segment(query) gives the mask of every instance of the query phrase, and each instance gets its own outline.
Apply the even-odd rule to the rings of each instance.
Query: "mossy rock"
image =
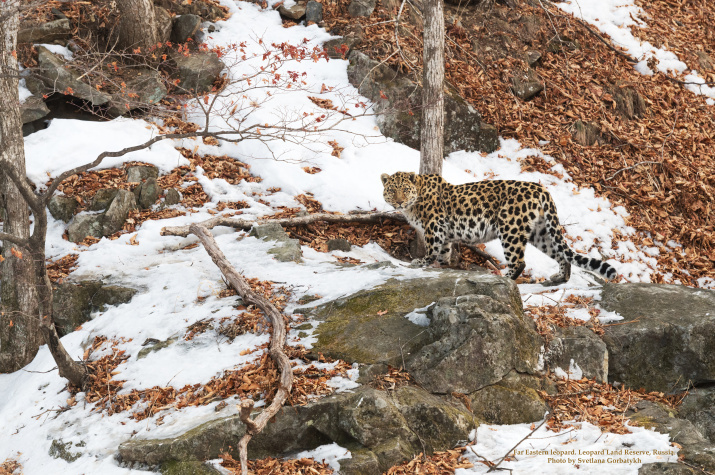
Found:
[[[208,464],[196,461],[170,461],[162,464],[161,467],[161,475],[219,475],[222,473]]]
[[[536,391],[545,387],[542,379],[532,376],[522,375],[512,372],[498,383],[484,388],[470,395],[472,412],[481,419],[491,424],[514,424],[535,422],[541,420],[549,409],[548,405]]]

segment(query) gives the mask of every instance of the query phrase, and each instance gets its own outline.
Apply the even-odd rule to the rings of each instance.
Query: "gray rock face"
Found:
[[[185,14],[179,16],[174,19],[171,37],[171,41],[175,43],[185,43],[189,38],[193,38],[199,30],[202,21],[200,16],[192,14]]]
[[[44,83],[50,88],[55,91],[63,93],[71,92],[69,95],[85,100],[97,106],[104,105],[110,101],[111,96],[101,92],[79,80],[79,74],[67,68],[63,59],[49,51],[44,47],[38,46],[38,62],[40,70],[40,74]]]
[[[545,413],[549,410],[549,406],[539,395],[536,391],[541,390],[551,393],[556,391],[549,384],[548,380],[526,375],[521,375],[515,372],[511,372],[498,383],[486,387],[470,395],[472,411],[478,418],[495,424],[507,424],[530,423],[543,419]]]
[[[446,394],[453,392],[470,393],[499,382],[512,371],[534,375],[539,371],[538,362],[543,342],[530,319],[519,314],[506,304],[491,297],[483,295],[467,295],[460,297],[442,298],[431,310],[432,317],[428,331],[433,342],[423,347],[408,360],[407,369],[417,382],[431,392]]]
[[[354,458],[340,461],[342,474],[380,473],[391,466],[424,450],[431,451],[452,448],[457,441],[466,439],[475,422],[473,416],[465,409],[415,387],[402,387],[390,394],[367,387],[360,387],[353,392],[334,395],[303,406],[282,408],[272,423],[267,425],[263,431],[254,437],[249,445],[249,459],[310,449],[333,440],[350,448]],[[237,415],[204,424],[175,439],[151,440],[132,440],[121,445],[118,452],[122,462],[138,462],[154,466],[169,461],[194,461],[215,458],[224,450],[238,457],[236,446],[245,429]],[[418,438],[423,438],[424,448]]]
[[[349,16],[356,17],[369,17],[375,9],[376,4],[376,0],[352,0],[348,8]]]
[[[99,214],[80,214],[73,217],[68,227],[68,239],[72,242],[81,242],[88,236],[99,238],[103,237],[103,215]]]
[[[329,57],[333,59],[344,59],[348,57],[353,48],[361,44],[364,39],[364,30],[361,25],[356,24],[349,27],[344,37],[340,38],[337,38],[327,41],[324,45]]]
[[[71,31],[70,26],[70,21],[66,18],[62,18],[28,28],[23,28],[18,31],[17,38],[17,43],[52,43],[57,40],[65,40],[69,39]]]
[[[151,177],[135,188],[134,193],[138,204],[141,209],[149,209],[158,199],[163,193],[163,189],[158,184],[156,178]]]
[[[529,68],[527,71],[517,72],[512,79],[512,89],[515,95],[521,99],[527,101],[531,99],[544,89],[544,85],[539,78],[537,73],[533,69]]]
[[[132,166],[127,168],[127,182],[132,183],[139,183],[149,178],[158,178],[158,168],[151,166],[145,166],[139,165],[137,166]]]
[[[108,236],[121,230],[123,225],[127,218],[130,211],[136,209],[137,205],[135,197],[132,192],[125,190],[119,190],[116,196],[105,213],[102,222],[102,236]]]
[[[34,121],[40,119],[50,113],[50,110],[41,98],[34,96],[30,96],[20,106],[22,123],[26,124]]]
[[[420,149],[420,140],[422,88],[405,76],[398,73],[385,64],[380,64],[358,51],[353,51],[349,56],[348,78],[352,85],[359,88],[360,93],[374,102],[375,110],[379,114],[378,123],[382,134],[416,149]],[[493,152],[498,146],[498,133],[494,127],[481,121],[481,115],[454,91],[449,91],[445,96],[445,154],[458,150]],[[381,94],[385,95],[388,99],[383,99]]]
[[[307,1],[305,17],[306,22],[311,22],[318,23],[323,20],[323,4],[314,0]]]
[[[105,311],[107,307],[129,302],[137,292],[137,290],[119,286],[105,286],[101,281],[86,281],[77,283],[66,282],[53,287],[53,317],[58,333],[63,336],[73,331],[79,326],[91,319],[90,314],[95,311]]]
[[[115,188],[104,188],[106,189],[101,189],[96,192],[89,207],[89,211],[105,211],[110,205],[117,195],[119,190]]]
[[[626,412],[626,417],[630,418],[633,423],[664,434],[668,434],[672,441],[682,446],[678,454],[684,456],[684,461],[710,472],[715,470],[715,446],[705,438],[691,422],[680,418],[670,410],[650,401],[640,401],[630,410]]]
[[[340,251],[349,252],[351,249],[351,245],[349,241],[345,239],[341,238],[333,239],[327,241],[328,251]]]
[[[164,82],[160,74],[156,71],[145,69],[137,72],[137,76],[127,82],[125,90],[113,96],[108,109],[108,113],[115,116],[122,115],[134,109],[158,103],[166,96],[167,92]]]
[[[276,246],[269,250],[268,253],[274,255],[275,259],[282,262],[288,262],[292,261],[298,263],[302,262],[302,252],[298,239],[291,239],[279,224],[273,223],[269,224],[254,226],[249,235],[265,240],[273,240],[279,242]]]
[[[643,387],[650,391],[668,392],[688,386],[691,382],[695,384],[715,381],[715,291],[672,285],[640,284],[605,284],[602,294],[602,308],[620,313],[628,324],[607,327],[602,339],[606,343],[609,354],[609,379],[621,382],[632,388]]]
[[[715,443],[715,388],[711,387],[704,387],[691,389],[681,405],[678,409],[679,415],[693,423],[696,428],[707,438],[713,443]]]
[[[535,66],[541,59],[542,58],[542,54],[540,52],[536,51],[528,51],[526,54],[526,58],[527,64],[531,67]]]
[[[54,195],[48,204],[48,208],[53,218],[65,222],[69,222],[73,217],[78,203],[76,199],[72,197],[61,195]]]
[[[169,188],[166,192],[164,204],[167,206],[172,206],[181,203],[181,196],[179,192],[173,188]]]
[[[224,66],[215,53],[199,52],[195,52],[188,56],[185,56],[181,53],[170,51],[169,56],[175,68],[175,72],[172,76],[180,81],[179,86],[186,92],[192,92],[200,94],[211,90],[213,84],[218,78]]]
[[[608,382],[608,371],[609,357],[606,345],[598,336],[589,329],[583,326],[574,326],[564,328],[554,327],[554,337],[547,349],[545,359],[551,369],[558,367],[568,371],[572,359],[583,372],[584,377],[595,379],[600,382]]]
[[[301,3],[297,3],[290,7],[282,5],[278,9],[280,14],[285,17],[295,20],[299,20],[306,15],[306,5]]]

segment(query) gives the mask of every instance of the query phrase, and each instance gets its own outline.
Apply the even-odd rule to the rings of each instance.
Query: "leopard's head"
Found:
[[[394,175],[382,174],[381,178],[384,188],[383,196],[386,202],[398,210],[409,208],[417,202],[419,198],[416,183],[416,177],[415,173],[403,172],[396,172]]]

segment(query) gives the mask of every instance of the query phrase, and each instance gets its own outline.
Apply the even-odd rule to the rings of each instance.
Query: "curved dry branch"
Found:
[[[284,350],[286,338],[286,328],[283,316],[273,304],[266,298],[252,291],[245,278],[234,269],[218,246],[215,240],[207,228],[198,224],[192,224],[188,230],[200,239],[207,252],[230,284],[235,289],[245,302],[254,305],[262,310],[272,326],[272,332],[269,350],[269,354],[276,364],[280,372],[280,377],[278,389],[271,404],[257,416],[255,420],[250,420],[250,414],[253,407],[253,400],[242,400],[240,407],[240,416],[246,427],[246,432],[239,442],[240,457],[243,475],[247,475],[247,445],[253,436],[261,432],[270,419],[275,416],[289,396],[293,382],[293,374],[289,359]]]
[[[305,216],[285,218],[268,219],[260,221],[255,221],[226,217],[218,217],[212,218],[201,223],[184,226],[164,227],[161,231],[161,235],[166,236],[180,236],[185,237],[193,233],[191,228],[198,225],[207,229],[211,229],[217,226],[224,226],[238,229],[249,230],[255,225],[260,225],[272,223],[276,223],[282,226],[292,226],[305,225],[317,222],[336,223],[378,223],[385,219],[390,219],[400,221],[406,221],[403,215],[397,212],[362,212],[364,213],[342,214],[319,213]]]

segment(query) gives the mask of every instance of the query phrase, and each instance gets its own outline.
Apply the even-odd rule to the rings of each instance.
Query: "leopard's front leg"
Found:
[[[421,267],[431,265],[436,261],[441,265],[448,266],[450,261],[451,247],[449,242],[447,242],[445,229],[442,226],[435,223],[430,223],[425,227],[424,236],[423,234],[426,247],[426,254],[424,258],[420,259],[413,259],[412,265]]]

